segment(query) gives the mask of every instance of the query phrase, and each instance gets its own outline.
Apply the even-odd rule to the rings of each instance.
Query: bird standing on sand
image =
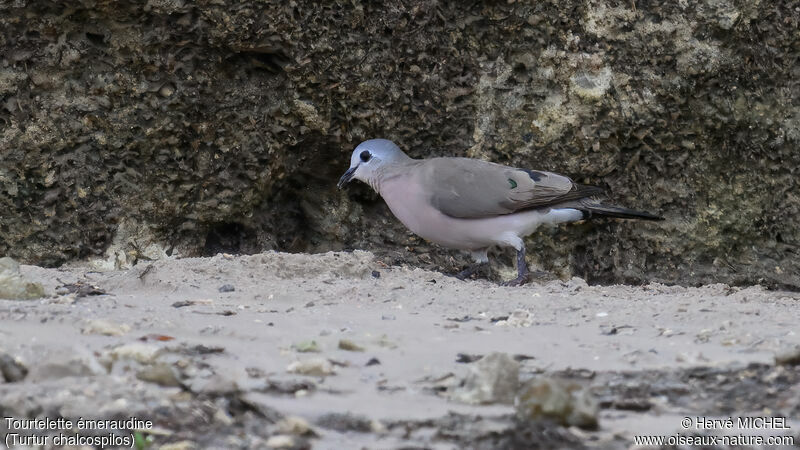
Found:
[[[339,189],[354,178],[365,182],[381,195],[395,216],[411,231],[425,239],[445,247],[470,251],[475,261],[474,265],[460,273],[458,278],[467,278],[481,265],[488,262],[488,249],[495,245],[516,248],[518,277],[504,284],[519,285],[529,281],[523,238],[541,226],[577,221],[597,216],[631,219],[664,220],[658,216],[622,207],[603,204],[591,197],[602,194],[602,188],[577,184],[568,177],[550,172],[521,169],[469,158],[445,157],[418,160],[410,158],[394,143],[385,139],[372,139],[360,143],[353,152],[350,167],[337,183]]]

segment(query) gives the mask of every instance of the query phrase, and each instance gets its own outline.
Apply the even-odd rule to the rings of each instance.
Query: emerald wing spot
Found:
[[[517,182],[510,178],[508,178],[508,182],[510,183],[511,189],[513,189],[517,187]]]

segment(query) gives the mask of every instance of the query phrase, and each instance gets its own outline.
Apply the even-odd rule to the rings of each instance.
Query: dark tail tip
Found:
[[[617,206],[597,204],[584,207],[582,211],[585,219],[596,216],[616,218],[629,219],[661,221],[666,219],[663,217],[644,212]]]

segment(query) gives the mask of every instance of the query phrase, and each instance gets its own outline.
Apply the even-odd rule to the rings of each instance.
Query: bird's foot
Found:
[[[501,283],[502,286],[521,286],[528,283],[532,281],[533,274],[529,273],[525,273],[527,274],[519,275],[517,278]]]
[[[535,270],[529,272],[514,279],[501,283],[502,286],[519,286],[531,283],[544,283],[549,281],[558,280],[558,278],[553,273],[542,270]]]

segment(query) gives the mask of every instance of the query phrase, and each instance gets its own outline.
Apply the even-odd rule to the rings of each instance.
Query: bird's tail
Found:
[[[595,217],[607,217],[628,219],[649,220],[663,220],[665,218],[648,213],[618,206],[601,204],[598,203],[594,204],[584,204],[578,209],[583,213],[584,219]]]

